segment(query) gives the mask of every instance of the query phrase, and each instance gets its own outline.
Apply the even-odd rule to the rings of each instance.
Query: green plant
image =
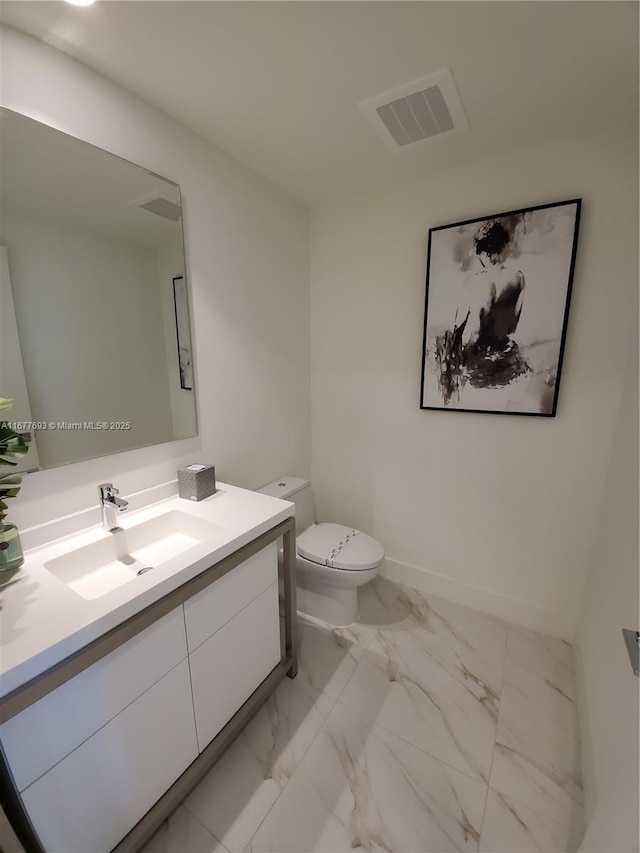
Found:
[[[5,466],[14,467],[18,464],[13,458],[25,455],[29,448],[23,436],[12,429],[6,421],[0,421],[0,469]],[[5,474],[0,474],[0,525],[4,523],[8,509],[6,499],[15,497],[19,492],[22,480],[19,475],[10,472]],[[12,404],[12,400],[0,397],[0,411],[4,411],[10,408]]]

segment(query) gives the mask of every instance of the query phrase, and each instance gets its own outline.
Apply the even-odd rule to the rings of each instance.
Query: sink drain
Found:
[[[142,575],[147,572],[153,569],[153,567],[145,567],[138,570],[137,574],[138,576]]]

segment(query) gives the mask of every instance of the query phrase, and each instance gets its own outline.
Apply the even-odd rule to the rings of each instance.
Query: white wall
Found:
[[[576,627],[580,596],[591,555],[622,386],[621,367],[632,330],[634,295],[637,289],[638,177],[637,142],[631,135],[562,141],[475,163],[326,206],[313,212],[311,244],[312,472],[320,516],[366,529],[383,543],[388,557],[387,572],[445,597],[572,640]],[[419,410],[427,234],[430,227],[502,211],[582,196],[582,219],[557,418],[551,419]]]
[[[2,104],[110,151],[180,183],[182,191],[188,278],[191,287],[200,437],[144,449],[29,475],[12,507],[11,520],[24,527],[95,503],[97,482],[113,479],[124,494],[173,478],[177,467],[198,459],[215,464],[219,479],[253,488],[287,471],[310,473],[308,233],[307,210],[196,135],[137,98],[55,50],[15,31],[2,29]]]
[[[622,627],[639,631],[638,521],[638,351],[634,345],[629,358],[624,392],[605,489],[603,506],[582,607],[576,645],[578,687],[587,831],[580,850],[586,853],[631,853],[639,849],[638,805],[640,801],[638,716],[639,712],[639,680],[633,674],[621,633]]]

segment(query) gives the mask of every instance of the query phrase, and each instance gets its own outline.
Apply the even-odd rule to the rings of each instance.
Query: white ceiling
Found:
[[[638,93],[638,2],[542,2],[524,0],[455,2],[349,1],[239,2],[174,0],[102,1],[84,9],[56,0],[27,2],[6,0],[0,4],[3,21],[58,47],[168,113],[308,205],[487,156],[615,126],[637,127]],[[466,132],[435,139],[425,145],[394,153],[386,147],[357,106],[359,102],[445,67],[452,71],[471,128]]]

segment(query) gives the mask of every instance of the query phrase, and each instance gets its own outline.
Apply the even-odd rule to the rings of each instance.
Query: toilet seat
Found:
[[[297,538],[297,549],[300,556],[316,564],[346,571],[363,571],[378,567],[384,559],[383,547],[374,539],[361,531],[338,524],[324,522],[310,527]]]

